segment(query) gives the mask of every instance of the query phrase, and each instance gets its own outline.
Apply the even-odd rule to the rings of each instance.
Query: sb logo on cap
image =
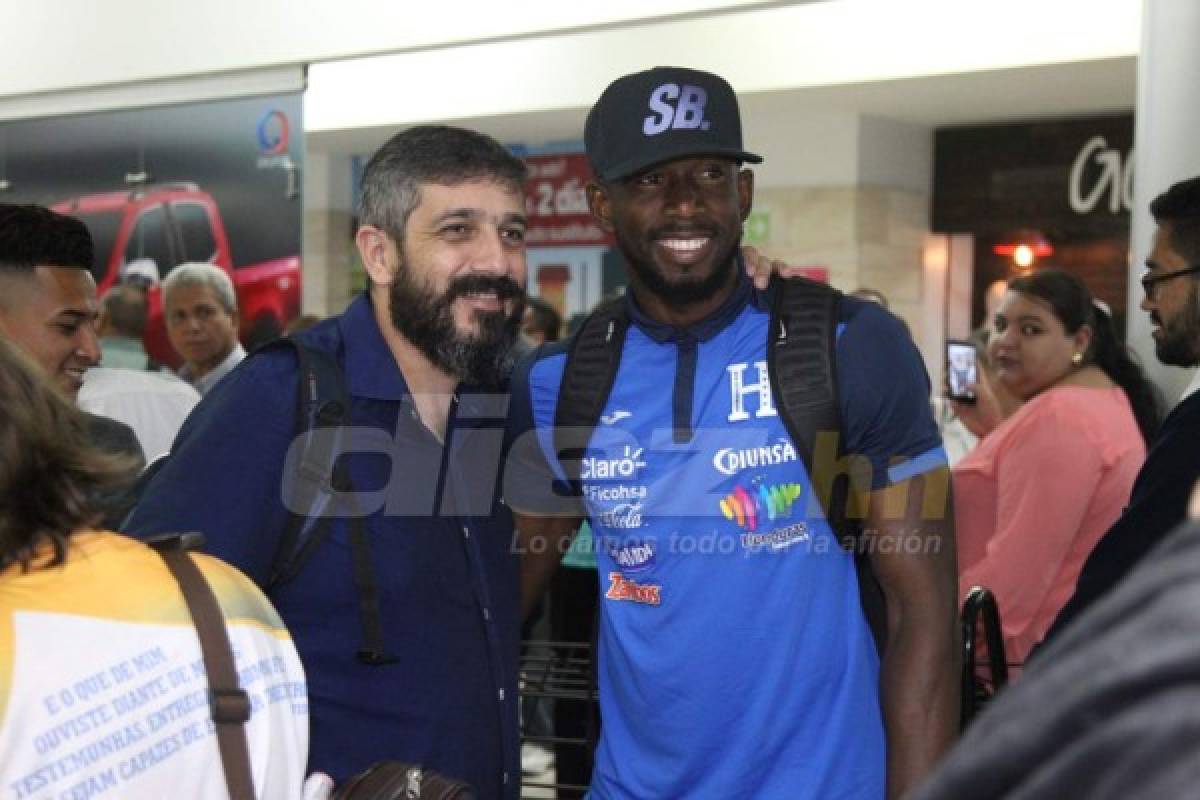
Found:
[[[671,128],[708,130],[711,124],[705,117],[707,94],[703,88],[690,85],[680,86],[674,83],[666,83],[654,89],[649,98],[649,109],[655,113],[643,119],[643,133],[647,136],[653,136],[664,132]]]

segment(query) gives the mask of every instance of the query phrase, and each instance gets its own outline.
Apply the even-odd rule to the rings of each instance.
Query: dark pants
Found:
[[[593,569],[582,569],[563,566],[556,571],[551,583],[551,637],[558,642],[591,643],[596,614],[599,590],[597,572]],[[589,785],[592,768],[592,752],[587,745],[560,743],[555,746],[556,779],[559,784]],[[555,704],[554,718],[555,734],[560,737],[586,739],[588,731],[588,717],[591,712],[591,704],[576,700],[558,700]],[[570,797],[570,793],[560,792],[560,797]]]

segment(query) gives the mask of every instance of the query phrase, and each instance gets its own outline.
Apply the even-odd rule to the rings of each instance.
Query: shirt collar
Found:
[[[368,292],[361,292],[338,319],[338,327],[345,350],[344,369],[347,377],[348,389],[351,395],[391,401],[398,401],[410,393],[399,367],[384,338],[374,314],[373,305]]]
[[[1200,390],[1200,369],[1197,369],[1193,374],[1191,380],[1185,389],[1180,399],[1181,401],[1188,398],[1194,393]]]
[[[689,326],[677,327],[654,320],[641,310],[631,292],[626,294],[626,308],[631,320],[652,340],[659,343],[689,339],[703,342],[709,340],[733,322],[747,304],[753,300],[756,293],[752,284],[744,269],[740,254],[735,258],[736,283],[729,296],[712,314]]]
[[[193,385],[201,395],[207,394],[217,382],[236,367],[248,355],[240,342],[235,341],[233,348],[224,360],[216,367],[204,375],[197,378],[192,377],[192,371],[186,364],[178,370],[178,376]]]

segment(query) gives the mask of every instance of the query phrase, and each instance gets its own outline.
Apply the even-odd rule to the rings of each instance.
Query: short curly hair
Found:
[[[385,232],[398,244],[402,244],[407,220],[420,201],[421,184],[458,185],[469,181],[486,180],[508,187],[518,194],[522,193],[528,170],[524,163],[491,137],[475,131],[444,125],[422,125],[407,129],[393,136],[372,156],[363,172],[359,200],[359,223],[375,227]]]

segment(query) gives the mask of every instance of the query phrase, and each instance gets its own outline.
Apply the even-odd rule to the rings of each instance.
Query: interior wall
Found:
[[[351,277],[356,265],[352,236],[353,201],[350,159],[309,152],[304,179],[303,253],[302,258],[303,280],[302,312],[323,317],[338,313],[344,308],[352,294]]]

